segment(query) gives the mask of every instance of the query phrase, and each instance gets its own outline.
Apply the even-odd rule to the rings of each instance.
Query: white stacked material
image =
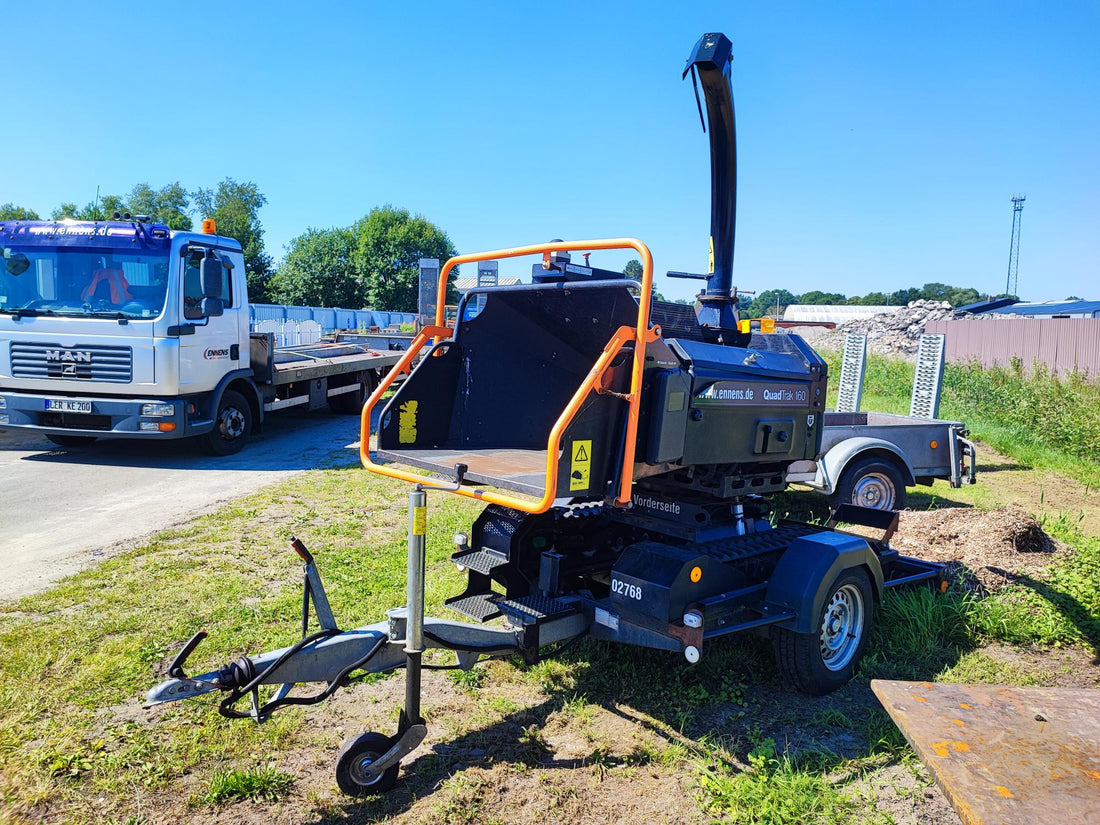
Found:
[[[783,321],[804,322],[828,322],[840,325],[850,321],[872,317],[879,314],[895,312],[902,308],[897,306],[828,305],[803,305],[796,304],[786,307],[783,316]]]
[[[821,336],[814,341],[814,346],[820,349],[841,350],[844,345],[845,335],[849,333],[867,334],[869,351],[884,355],[901,356],[911,359],[915,358],[919,345],[919,341],[927,323],[940,320],[951,320],[968,316],[953,309],[949,303],[929,300],[917,300],[902,308],[868,318],[852,320]]]

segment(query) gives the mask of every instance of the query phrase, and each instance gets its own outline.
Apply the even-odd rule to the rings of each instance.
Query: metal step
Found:
[[[497,593],[488,592],[471,595],[465,594],[445,601],[446,606],[458,613],[481,622],[486,622],[503,615],[493,599],[500,597]]]
[[[559,600],[539,594],[513,599],[509,599],[503,596],[496,597],[495,602],[498,607],[510,619],[517,623],[525,625],[532,624],[577,612],[572,606]]]
[[[465,568],[489,576],[495,568],[508,564],[508,559],[495,551],[483,549],[473,549],[454,553],[451,558],[453,562]]]

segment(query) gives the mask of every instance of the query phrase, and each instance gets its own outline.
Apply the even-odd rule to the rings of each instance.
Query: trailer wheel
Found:
[[[773,646],[778,666],[783,676],[788,679],[801,691],[814,696],[824,695],[845,685],[854,675],[869,638],[874,609],[870,582],[864,570],[857,568],[841,572],[828,589],[828,594],[816,623],[816,631],[809,633],[800,633],[777,627],[772,630]]]
[[[252,428],[252,411],[245,398],[236,391],[226,389],[219,402],[214,428],[203,437],[206,449],[214,455],[225,456],[237,453],[244,447]]]
[[[367,372],[363,380],[359,382],[357,390],[340,394],[329,399],[330,409],[336,414],[359,415],[362,411],[362,407],[376,386],[376,379],[373,372]]]
[[[97,441],[97,437],[93,436],[63,435],[49,434],[45,437],[51,442],[60,446],[73,448],[88,446]]]
[[[375,732],[368,732],[349,739],[344,743],[337,757],[336,778],[339,788],[346,794],[357,797],[385,793],[395,784],[400,765],[396,764],[385,770],[381,775],[371,779],[366,774],[366,769],[376,760],[387,752],[394,742],[388,736]]]
[[[907,503],[907,495],[903,477],[897,466],[889,460],[872,456],[867,456],[848,465],[841,475],[834,498],[834,504],[850,504],[871,509],[886,510],[903,510]]]

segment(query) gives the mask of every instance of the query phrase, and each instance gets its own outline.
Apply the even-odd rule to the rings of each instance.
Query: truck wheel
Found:
[[[53,435],[47,434],[46,438],[53,443],[65,447],[70,447],[74,448],[87,446],[97,441],[97,437],[93,436],[61,435]]]
[[[842,473],[833,500],[834,504],[850,504],[871,509],[886,510],[903,510],[907,503],[907,495],[902,474],[894,463],[888,460],[872,456],[867,456],[848,465]]]
[[[384,793],[394,786],[400,766],[396,764],[386,770],[379,776],[372,779],[365,775],[365,769],[389,750],[393,743],[389,737],[375,732],[368,732],[345,741],[337,757],[336,776],[338,786],[346,794],[356,797]]]
[[[358,390],[340,394],[331,398],[329,404],[332,411],[338,414],[357,415],[361,413],[363,405],[376,386],[376,380],[373,372],[368,372],[362,382],[358,384]]]
[[[251,431],[252,423],[252,411],[245,398],[236,391],[226,390],[220,399],[214,428],[204,436],[204,444],[207,450],[215,455],[225,456],[237,453],[243,448]]]
[[[815,623],[816,631],[809,633],[800,633],[776,627],[772,631],[773,648],[781,674],[803,692],[815,696],[823,695],[844,686],[854,675],[869,638],[873,615],[872,591],[867,575],[860,567],[841,572],[830,586],[822,609]]]

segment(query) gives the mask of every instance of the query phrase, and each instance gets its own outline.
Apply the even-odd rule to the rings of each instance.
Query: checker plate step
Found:
[[[490,575],[495,568],[508,564],[508,559],[494,551],[482,549],[473,549],[454,553],[451,558],[454,563],[484,575]]]
[[[527,624],[577,612],[572,606],[556,599],[539,594],[512,599],[501,596],[496,597],[495,601],[500,610],[511,618]]]
[[[485,622],[503,615],[493,599],[499,595],[491,592],[472,595],[464,595],[445,601],[446,606],[463,615],[481,622]]]

